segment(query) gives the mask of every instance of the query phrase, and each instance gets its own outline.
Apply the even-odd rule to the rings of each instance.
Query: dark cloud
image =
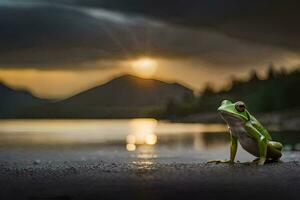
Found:
[[[217,66],[234,66],[255,64],[279,60],[298,52],[298,41],[296,37],[298,26],[291,26],[295,21],[289,21],[284,25],[285,20],[289,18],[293,20],[296,14],[291,9],[291,13],[283,13],[282,19],[278,17],[281,11],[287,9],[284,5],[282,9],[274,0],[276,9],[273,4],[266,4],[262,1],[253,4],[230,1],[202,1],[192,4],[187,1],[169,0],[160,1],[136,0],[121,1],[115,0],[103,1],[29,1],[14,1],[10,3],[0,4],[0,67],[49,67],[53,68],[69,67],[73,68],[81,66],[81,63],[124,59],[143,54],[174,58],[191,58],[205,64]],[[268,6],[269,10],[263,10]]]
[[[113,31],[118,25],[104,19],[102,21],[89,16],[78,10],[72,8],[43,5],[44,6],[18,7],[4,6],[0,8],[0,36],[1,42],[0,53],[1,51],[0,61],[2,66],[7,65],[59,65],[67,63],[76,63],[98,58],[105,57],[111,58],[120,56],[120,49],[114,41],[109,36],[106,30]]]
[[[214,29],[228,35],[241,38],[260,43],[274,45],[284,47],[298,51],[300,50],[300,41],[297,39],[300,34],[300,28],[299,24],[300,16],[299,12],[300,6],[300,2],[295,0],[289,0],[285,1],[279,0],[204,0],[197,1],[191,0],[125,0],[103,0],[99,1],[95,0],[76,0],[75,2],[80,5],[91,6],[95,7],[98,6],[106,8],[113,9],[125,12],[131,12],[153,17],[162,20],[174,23],[198,28],[205,27]]]

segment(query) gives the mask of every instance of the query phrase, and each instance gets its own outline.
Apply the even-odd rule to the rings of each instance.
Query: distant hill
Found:
[[[162,81],[151,79],[144,79],[130,75],[123,75],[112,80],[102,85],[94,87],[61,101],[40,106],[36,109],[27,111],[20,117],[43,118],[118,118],[139,117],[143,117],[148,109],[150,109],[162,106],[172,99],[178,101],[187,96],[193,96],[193,91],[186,87],[177,83],[167,83]]]
[[[1,83],[0,84],[0,118],[7,118],[14,117],[18,115],[24,110],[47,103],[49,101],[42,99],[38,98],[34,96],[30,93],[24,90],[16,90],[12,89]]]
[[[205,113],[216,113],[216,109],[224,98],[234,101],[240,100],[244,101],[251,112],[260,113],[279,111],[289,111],[300,110],[300,71],[296,71],[289,73],[282,71],[280,72],[270,69],[267,79],[263,80],[259,79],[254,70],[250,79],[246,80],[239,80],[233,79],[231,87],[218,91],[214,91],[208,86],[200,96],[194,96],[192,90],[184,86],[177,83],[167,83],[162,81],[151,79],[144,79],[130,75],[124,75],[116,78],[102,85],[97,86],[82,92],[64,100],[56,102],[37,98],[28,92],[23,90],[14,90],[0,83],[0,118],[120,118],[143,117],[151,117],[173,119],[180,119],[184,117],[197,115]]]
[[[108,82],[102,85],[95,87],[71,97],[59,103],[75,106],[90,106],[125,107],[136,107],[155,106],[159,106],[165,103],[170,99],[174,99],[178,100],[182,99],[184,95],[192,95],[193,91],[179,84],[175,83],[168,83],[157,80],[151,79],[143,79],[135,76],[129,75],[123,75]]]

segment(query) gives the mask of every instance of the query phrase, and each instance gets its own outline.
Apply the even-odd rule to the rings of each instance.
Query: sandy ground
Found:
[[[285,152],[282,163],[272,163],[260,166],[241,164],[230,165],[222,164],[206,164],[207,159],[212,157],[210,153],[202,154],[188,151],[184,152],[162,151],[158,154],[154,152],[141,152],[131,153],[113,150],[66,150],[54,149],[34,150],[19,149],[9,150],[1,149],[0,154],[0,199],[49,199],[53,200],[66,199],[175,199],[222,199],[226,198],[237,199],[300,199],[300,152]],[[221,149],[219,154],[214,151],[213,155],[218,157],[225,153]]]

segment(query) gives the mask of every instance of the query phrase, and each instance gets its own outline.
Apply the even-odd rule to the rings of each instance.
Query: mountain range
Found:
[[[63,100],[53,102],[53,101],[38,98],[27,91],[14,90],[2,84],[0,86],[0,117],[3,118],[118,118],[143,117],[148,109],[151,109],[165,105],[169,100],[180,100],[186,96],[192,96],[194,91],[178,83],[168,83],[153,79],[144,79],[131,75],[123,75],[113,79],[105,84],[94,87]]]
[[[36,97],[29,92],[25,90],[15,90],[6,86],[5,84],[1,83],[0,84],[0,118],[11,118],[18,115],[18,114],[27,109],[42,105],[48,103],[48,100],[43,99],[39,98]]]

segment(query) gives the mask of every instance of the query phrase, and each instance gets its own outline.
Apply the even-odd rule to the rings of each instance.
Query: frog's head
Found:
[[[223,100],[220,107],[219,106],[218,111],[225,120],[227,119],[225,118],[234,118],[237,120],[242,121],[244,122],[249,121],[250,117],[249,113],[246,108],[246,105],[241,101],[236,102],[234,103],[228,100]]]

